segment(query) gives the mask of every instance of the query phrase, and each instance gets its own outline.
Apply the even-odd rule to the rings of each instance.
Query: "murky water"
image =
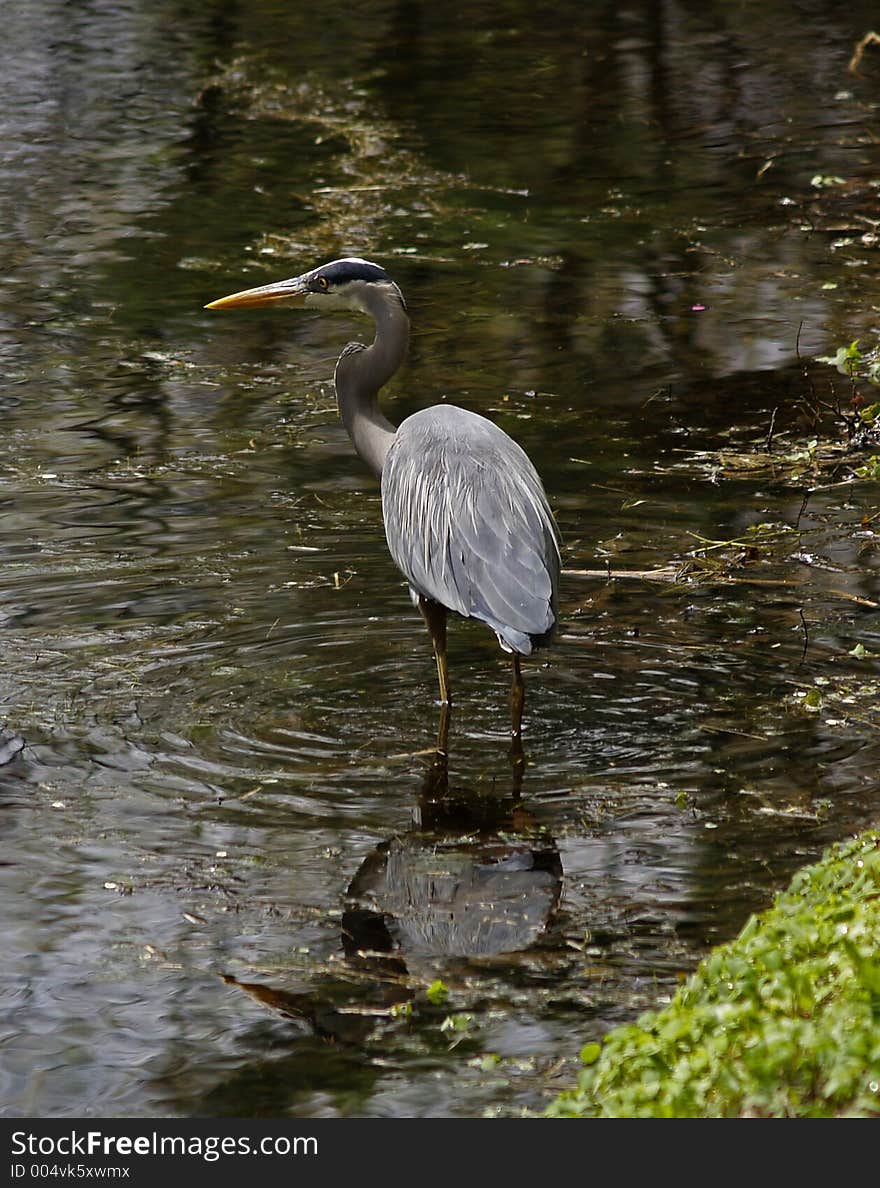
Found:
[[[470,1115],[537,1107],[573,1076],[579,1044],[655,1003],[825,844],[878,820],[878,484],[853,475],[872,448],[846,451],[843,419],[819,404],[849,403],[849,384],[810,357],[876,334],[879,68],[867,53],[861,79],[845,71],[854,44],[877,21],[873,4],[654,5],[473,6],[454,23],[436,6],[366,2],[327,12],[294,3],[6,4],[7,65],[0,105],[2,436],[0,440],[0,762],[4,949],[0,1100],[6,1114]],[[435,676],[424,629],[385,550],[378,493],[336,420],[331,375],[339,347],[368,327],[311,313],[206,314],[203,303],[232,289],[290,275],[343,252],[381,259],[406,291],[414,326],[410,360],[386,392],[392,418],[446,398],[493,416],[527,448],[541,470],[566,543],[560,643],[527,671],[527,768],[521,782],[508,752],[506,667],[488,631],[458,622],[449,641],[455,700],[448,774],[433,765]]]

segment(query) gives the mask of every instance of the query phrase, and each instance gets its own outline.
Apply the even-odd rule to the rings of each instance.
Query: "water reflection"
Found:
[[[380,842],[363,861],[346,890],[340,940],[347,964],[344,976],[318,978],[309,992],[292,992],[264,982],[243,981],[227,973],[222,978],[285,1018],[305,1023],[316,1034],[343,1044],[363,1044],[379,1019],[396,1015],[402,1006],[424,998],[424,987],[461,961],[493,958],[526,950],[545,934],[559,905],[563,882],[562,862],[556,843],[522,799],[523,754],[517,745],[512,750],[510,790],[480,791],[472,786],[450,787],[448,751],[439,749],[430,756],[413,811],[414,827]],[[449,711],[441,717],[440,736],[445,742]]]
[[[544,932],[558,903],[562,882],[562,866],[556,846],[521,799],[522,755],[514,750],[510,792],[500,796],[496,789],[481,794],[472,787],[449,788],[447,752],[435,752],[414,811],[417,828],[382,842],[363,863],[348,888],[347,951],[357,951],[359,933],[377,934],[377,925],[386,935],[385,951],[397,951],[410,963],[422,957],[482,957],[525,950]]]

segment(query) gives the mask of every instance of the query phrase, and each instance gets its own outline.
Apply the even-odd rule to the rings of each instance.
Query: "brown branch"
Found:
[[[849,72],[855,75],[860,76],[858,68],[865,51],[868,46],[872,44],[880,45],[880,34],[873,32],[868,32],[856,46],[852,56],[848,65]]]
[[[563,569],[563,576],[605,581],[626,579],[675,584],[683,584],[681,570],[669,567],[650,570],[633,570]],[[697,580],[700,585],[747,585],[786,589],[802,589],[802,583],[791,580],[765,578],[747,575],[733,575],[702,573]],[[870,609],[880,609],[880,602],[839,589],[832,589],[827,592],[837,598],[852,602]]]

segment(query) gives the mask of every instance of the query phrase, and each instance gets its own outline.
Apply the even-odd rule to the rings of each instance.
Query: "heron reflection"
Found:
[[[412,829],[388,837],[367,854],[345,891],[340,938],[346,966],[334,975],[318,974],[311,989],[297,993],[263,982],[224,977],[272,1010],[338,1043],[359,1044],[367,1039],[380,1019],[388,1019],[401,1005],[418,1001],[425,985],[463,964],[491,958],[512,960],[537,944],[550,926],[561,898],[564,873],[556,842],[521,795],[521,774],[515,762],[509,786],[486,791],[449,785],[447,752],[438,750],[429,757],[414,808]]]

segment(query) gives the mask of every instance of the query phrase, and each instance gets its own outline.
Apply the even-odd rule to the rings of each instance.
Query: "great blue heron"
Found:
[[[411,595],[426,623],[434,646],[442,706],[451,704],[446,648],[446,611],[483,621],[496,633],[501,648],[512,655],[511,723],[514,740],[521,736],[524,690],[519,660],[550,641],[556,622],[560,561],[559,538],[540,478],[527,455],[503,430],[484,417],[452,405],[436,405],[410,415],[395,429],[378,407],[378,392],[400,367],[408,345],[409,321],[402,291],[381,266],[358,258],[343,258],[287,280],[241,291],[211,302],[206,309],[241,308],[290,303],[353,309],[373,317],[376,328],[373,344],[348,343],[338,359],[334,377],[340,416],[360,457],[380,480],[385,531],[392,558],[409,583]]]

